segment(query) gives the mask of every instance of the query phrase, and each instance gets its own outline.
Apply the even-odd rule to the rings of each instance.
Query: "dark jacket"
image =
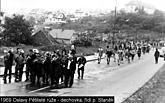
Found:
[[[10,67],[9,58],[10,55],[8,54],[4,56],[4,63],[5,67]]]
[[[139,53],[141,53],[141,48],[138,48],[137,53],[141,54]]]
[[[155,52],[154,56],[157,57],[161,56],[160,55],[160,52],[159,51],[155,51]]]
[[[62,73],[62,69],[61,66],[62,68],[61,63],[61,59],[59,58],[57,58],[53,60],[52,63],[52,74],[56,76],[56,77],[60,77]]]
[[[77,57],[73,56],[75,57],[72,57],[71,62],[69,66],[70,71],[74,73],[76,69]]]
[[[81,64],[84,65],[86,64],[86,58],[83,56],[82,56],[78,59],[77,64],[78,62],[78,68]]]
[[[14,54],[11,52],[9,52],[9,65],[12,66],[13,64],[14,58]]]
[[[109,47],[107,50],[106,48],[106,53],[108,57],[112,56],[113,53],[111,49],[110,51]]]
[[[40,57],[37,57],[33,62],[33,71],[37,74],[35,75],[42,76],[43,74],[43,65],[42,61]]]
[[[66,54],[64,57],[63,55],[61,59],[62,67],[63,69],[67,69],[68,63],[68,59]]]
[[[63,47],[61,55],[62,54],[63,56],[63,53],[67,54],[67,50],[64,48]]]
[[[50,57],[46,57],[46,58],[43,64],[44,70],[45,73],[49,73],[50,75],[52,67],[51,61],[51,58]]]
[[[76,49],[71,49],[71,54],[75,55],[76,53]]]

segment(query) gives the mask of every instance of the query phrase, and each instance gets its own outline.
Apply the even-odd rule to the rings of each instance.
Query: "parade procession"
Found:
[[[165,8],[163,0],[0,0],[0,103],[18,103],[47,103],[51,102],[60,103],[165,103]]]
[[[35,49],[29,49],[28,53],[25,56],[24,50],[20,48],[17,48],[16,51],[12,51],[14,50],[11,48],[7,49],[9,50],[4,50],[5,55],[4,57],[4,61],[5,67],[3,81],[4,79],[4,83],[11,83],[12,67],[14,63],[15,69],[15,74],[14,72],[15,82],[22,82],[22,76],[24,71],[26,75],[26,79],[25,82],[31,81],[30,82],[32,86],[39,85],[50,85],[55,88],[59,88],[59,84],[63,83],[65,88],[70,87],[72,87],[74,80],[74,75],[77,70],[78,75],[78,79],[83,79],[84,73],[85,65],[87,61],[84,54],[82,52],[78,57],[76,54],[76,49],[74,45],[72,45],[70,50],[66,50],[66,48],[61,49],[63,50],[58,50],[51,52],[45,51],[47,52],[41,53],[39,50]],[[106,59],[107,61],[107,65],[110,65],[111,62],[116,62],[119,67],[122,61],[126,61],[129,63],[133,61],[134,61],[134,57],[136,56],[140,59],[141,55],[149,52],[151,48],[151,45],[146,43],[141,44],[139,43],[132,43],[129,42],[125,43],[119,43],[112,48],[109,46],[103,49],[100,46],[96,52],[96,55],[98,59],[98,64],[102,63],[101,62],[101,59]],[[9,75],[8,80],[8,82],[7,81],[7,75]],[[113,57],[113,61],[109,61],[112,59]],[[25,68],[25,71],[22,70]]]

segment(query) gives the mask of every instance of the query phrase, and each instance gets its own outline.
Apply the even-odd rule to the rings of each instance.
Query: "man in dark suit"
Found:
[[[83,79],[84,72],[84,68],[86,63],[86,59],[83,54],[84,53],[82,53],[80,58],[79,58],[77,62],[78,64],[78,79],[80,79],[80,70],[81,72],[81,79]]]
[[[46,54],[45,52],[45,59],[43,63],[43,68],[44,72],[43,77],[43,83],[45,84],[49,84],[48,80],[51,75],[52,66],[51,61],[51,55],[48,51]]]
[[[52,64],[52,68],[51,81],[51,83],[52,87],[55,83],[55,88],[59,88],[59,80],[62,74],[62,70],[61,66],[62,68],[61,63],[62,65],[60,55],[57,53],[56,53],[53,58]]]
[[[29,81],[30,79],[29,75],[30,76],[31,76],[30,72],[31,74],[30,70],[32,69],[32,62],[31,57],[33,53],[33,50],[31,48],[29,51],[29,54],[27,54],[26,59],[26,78],[25,82]]]
[[[4,57],[5,70],[4,71],[4,79],[3,77],[5,85],[7,83],[6,79],[8,70],[9,72],[9,83],[11,83],[11,80],[12,68],[14,58],[14,54],[13,53],[11,48],[6,54]]]
[[[30,71],[31,76],[30,74],[30,79],[31,85],[34,85],[35,83],[35,65],[34,61],[35,61],[37,57],[36,52],[34,49],[30,57],[30,62],[31,66]]]
[[[155,58],[155,63],[157,64],[158,63],[158,59],[160,55],[160,53],[156,47],[156,50],[154,54]]]
[[[66,52],[63,52],[62,56],[61,57],[61,63],[62,73],[61,78],[61,82],[64,82],[65,84],[65,80],[67,71],[68,60],[68,56]]]
[[[71,87],[72,87],[74,80],[74,76],[76,68],[77,58],[74,53],[70,52],[69,59],[68,57],[69,61],[68,59],[68,65],[67,69],[68,73],[67,72],[65,83],[65,87],[68,87],[68,83],[70,88]]]

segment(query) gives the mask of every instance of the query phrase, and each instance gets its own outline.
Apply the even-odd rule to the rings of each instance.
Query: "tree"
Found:
[[[27,44],[31,44],[32,42],[31,36],[32,32],[32,27],[29,22],[25,20],[23,15],[16,15],[14,14],[12,18],[8,17],[5,18],[5,24],[3,25],[4,29],[3,33],[4,35],[4,39],[8,41],[10,41],[14,43],[20,43]]]
[[[45,21],[45,17],[43,16],[39,17],[37,20],[37,24],[42,25]]]
[[[36,23],[36,19],[32,16],[31,15],[28,19],[28,21],[33,27]]]

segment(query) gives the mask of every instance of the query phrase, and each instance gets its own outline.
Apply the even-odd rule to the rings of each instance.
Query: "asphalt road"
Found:
[[[142,58],[136,62],[129,65],[124,66],[119,69],[112,72],[109,72],[103,73],[103,77],[101,79],[94,83],[89,86],[82,89],[79,89],[66,94],[61,94],[63,97],[63,95],[68,96],[78,96],[78,95],[82,96],[86,95],[99,96],[115,96],[115,103],[119,103],[123,101],[123,100],[127,98],[141,87],[160,69],[163,65],[165,63],[162,57],[161,59],[160,57],[159,64],[155,64],[154,58],[153,56],[153,52],[149,54],[147,54]]]

